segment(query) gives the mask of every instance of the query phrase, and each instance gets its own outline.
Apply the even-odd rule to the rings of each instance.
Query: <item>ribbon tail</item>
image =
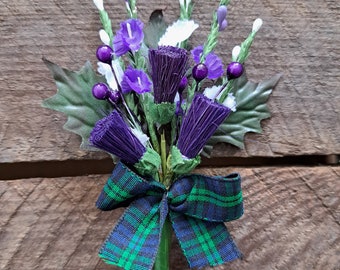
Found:
[[[108,264],[116,265],[127,270],[151,270],[153,266],[158,249],[161,233],[159,208],[160,206],[159,200],[153,197],[144,197],[135,201],[128,207],[119,221],[104,243],[99,252],[99,256]]]
[[[223,222],[212,222],[194,218],[185,215],[170,211],[170,215],[174,230],[179,242],[191,268],[199,268],[209,266],[214,266],[226,263],[241,257],[241,254],[237,247]]]

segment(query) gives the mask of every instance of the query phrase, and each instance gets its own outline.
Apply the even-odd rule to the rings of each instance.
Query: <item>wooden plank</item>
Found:
[[[245,205],[245,213],[242,218],[227,225],[236,242],[244,255],[244,259],[213,269],[269,269],[340,269],[339,253],[340,243],[339,231],[340,227],[340,184],[340,167],[265,167],[263,168],[218,168],[202,169],[196,172],[212,175],[223,175],[235,171],[240,172],[243,178],[243,186]],[[5,270],[14,269],[62,269],[66,270],[77,269],[93,270],[118,269],[106,265],[97,258],[97,250],[124,210],[120,209],[110,212],[101,212],[95,208],[94,203],[107,177],[103,175],[92,175],[87,177],[44,179],[31,179],[7,181],[0,181],[0,268]],[[186,262],[176,242],[174,242],[171,255],[172,269],[188,269]]]
[[[269,103],[274,117],[264,122],[264,135],[250,135],[246,137],[246,150],[240,151],[233,147],[221,148],[215,152],[215,156],[245,156],[319,155],[340,153],[339,122],[340,98],[337,92],[339,87],[339,77],[338,66],[340,54],[339,49],[340,38],[339,13],[339,1],[306,1],[301,3],[291,0],[263,0],[261,1],[231,1],[228,16],[229,25],[226,31],[222,32],[217,52],[227,64],[230,58],[231,49],[242,41],[249,31],[253,20],[257,17],[262,17],[265,23],[254,44],[247,66],[247,73],[251,79],[258,80],[280,72],[284,74]],[[57,160],[102,158],[102,155],[91,154],[78,150],[79,138],[62,130],[65,119],[61,114],[41,108],[40,104],[42,100],[55,93],[56,88],[47,69],[41,61],[42,56],[72,70],[78,70],[88,58],[95,66],[95,50],[100,42],[97,35],[100,25],[96,10],[91,1],[56,1],[20,0],[16,1],[4,0],[0,7],[0,93],[1,97],[0,104],[0,162],[19,162],[49,160]],[[195,32],[192,45],[196,46],[204,41],[209,29],[210,18],[215,6],[206,1],[197,1],[193,18],[201,23],[200,30]],[[165,8],[166,20],[170,22],[177,18],[178,10],[177,1],[138,1],[139,13],[145,22],[153,8]],[[125,16],[124,6],[118,0],[107,1],[107,8],[113,20],[114,31]]]

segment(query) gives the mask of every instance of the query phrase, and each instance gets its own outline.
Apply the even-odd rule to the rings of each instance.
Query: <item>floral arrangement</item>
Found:
[[[57,94],[43,101],[43,106],[65,113],[68,117],[64,128],[81,136],[83,149],[104,151],[111,155],[116,165],[101,193],[96,204],[98,208],[105,211],[124,206],[128,207],[100,249],[99,256],[107,263],[127,269],[169,269],[169,247],[172,231],[176,236],[191,268],[213,266],[228,262],[241,256],[224,223],[239,218],[243,213],[241,178],[239,174],[235,173],[224,176],[213,177],[190,173],[200,163],[202,155],[209,157],[215,143],[228,143],[242,148],[245,132],[261,132],[260,120],[270,117],[266,102],[273,88],[279,80],[279,75],[260,83],[254,83],[247,80],[243,66],[248,57],[251,45],[262,24],[262,19],[255,19],[251,32],[242,44],[235,46],[231,53],[231,62],[225,66],[221,59],[214,52],[220,33],[227,28],[227,10],[228,0],[221,0],[216,6],[212,19],[211,30],[205,43],[190,50],[189,38],[199,25],[191,19],[194,4],[189,0],[179,0],[180,15],[178,20],[169,26],[164,22],[162,10],[155,10],[146,24],[138,20],[136,0],[125,0],[128,17],[114,33],[102,0],[94,0],[103,26],[99,33],[102,43],[96,51],[98,61],[98,75],[87,62],[80,72],[72,72],[44,59],[56,82],[58,89]]]

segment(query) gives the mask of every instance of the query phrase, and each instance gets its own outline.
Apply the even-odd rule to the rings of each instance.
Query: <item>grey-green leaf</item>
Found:
[[[43,60],[52,74],[57,86],[57,93],[53,96],[43,101],[42,106],[54,110],[64,113],[67,117],[67,120],[64,126],[65,129],[81,136],[82,138],[81,148],[89,150],[96,150],[90,147],[88,140],[95,123],[106,115],[112,110],[111,106],[107,101],[97,100],[92,95],[92,88],[95,83],[105,81],[105,77],[98,76],[92,68],[89,62],[86,63],[79,72],[75,72],[62,68],[55,64],[43,58]]]
[[[145,27],[144,28],[144,36],[145,34],[144,40],[145,44],[150,48],[157,48],[158,46],[158,42],[165,32],[167,28],[167,25],[164,20],[162,10],[154,10],[150,16],[149,21]]]
[[[282,75],[278,74],[269,79],[258,83],[248,81],[245,75],[236,80],[235,81],[232,91],[236,99],[237,111],[232,113],[208,141],[201,154],[207,157],[210,157],[214,145],[218,143],[228,143],[236,146],[240,148],[244,148],[244,134],[248,132],[262,133],[261,120],[265,119],[270,117],[270,113],[266,103],[273,89],[277,84],[281,76]]]

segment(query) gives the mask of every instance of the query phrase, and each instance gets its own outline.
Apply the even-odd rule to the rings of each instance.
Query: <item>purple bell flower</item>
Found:
[[[200,152],[210,137],[214,134],[217,129],[224,121],[230,113],[231,109],[223,105],[213,101],[201,94],[196,94],[193,99],[192,103],[187,113],[184,117],[182,123],[178,139],[177,146],[180,151],[185,157],[190,158],[195,158]]]
[[[139,94],[145,93],[151,91],[152,84],[149,78],[145,72],[141,70],[135,69],[130,66],[125,70],[124,75],[121,84],[122,92],[125,94],[129,93],[132,91],[134,91]]]
[[[157,49],[153,49],[149,50],[149,59],[151,67],[151,74],[154,87],[154,97],[155,103],[170,102],[172,103],[178,90],[183,77],[184,77],[186,70],[186,66],[188,59],[187,55],[186,50],[180,48],[169,46],[161,46]]]
[[[140,20],[136,19],[128,19],[120,24],[121,26],[120,30],[118,30],[114,39],[113,42],[114,51],[115,55],[119,57],[119,56],[123,55],[129,51],[133,51],[134,52],[139,50],[144,37],[143,30],[143,24]]]
[[[130,164],[134,164],[138,162],[142,157],[146,151],[146,149],[139,140],[133,133],[127,125],[118,111],[113,111],[110,115],[98,121],[92,131],[89,139],[92,145],[96,147],[114,155],[120,158],[124,162]]]
[[[208,69],[208,73],[207,78],[210,79],[216,79],[222,76],[224,72],[222,60],[215,54],[213,53],[209,53],[206,57],[204,64],[205,64]],[[196,64],[199,64],[201,55],[203,52],[203,46],[196,46],[191,52],[193,58]]]

